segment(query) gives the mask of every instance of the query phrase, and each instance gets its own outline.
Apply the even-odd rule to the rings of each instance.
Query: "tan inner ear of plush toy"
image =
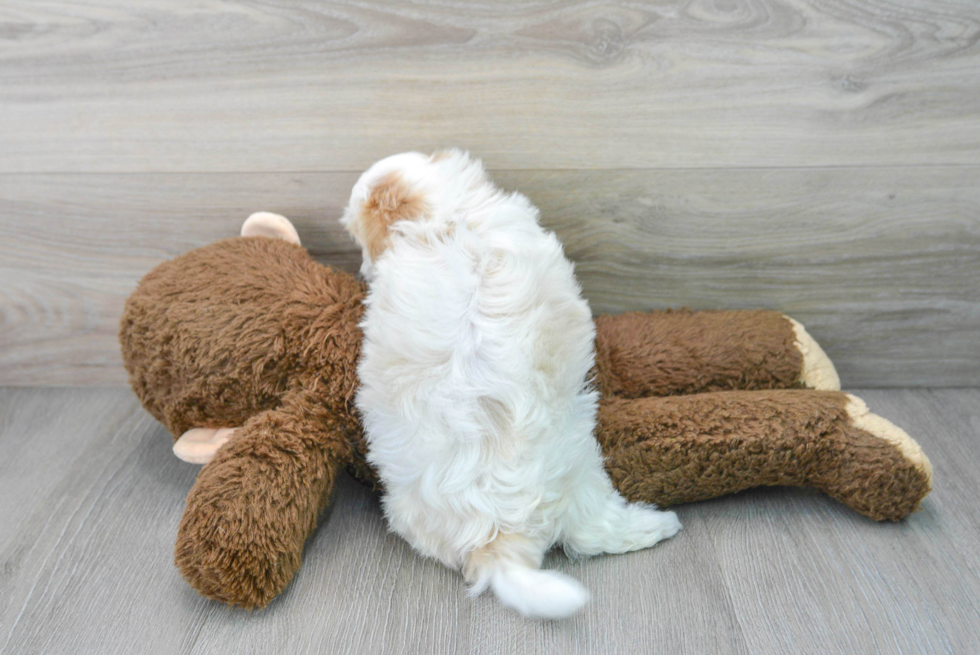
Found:
[[[194,428],[184,433],[175,443],[173,447],[174,454],[183,461],[195,464],[206,464],[212,459],[217,451],[233,434],[236,428]]]
[[[300,239],[297,232],[292,224],[288,219],[281,215],[269,212],[256,212],[249,216],[243,225],[241,231],[242,237],[260,236],[282,240],[297,245],[301,245]]]

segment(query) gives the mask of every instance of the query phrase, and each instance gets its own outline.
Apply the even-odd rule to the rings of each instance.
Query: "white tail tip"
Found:
[[[589,595],[586,589],[574,579],[556,572],[519,567],[510,567],[496,570],[492,575],[490,585],[501,604],[515,610],[524,616],[547,619],[559,619],[568,617],[580,610],[589,601]]]
[[[301,245],[300,239],[297,232],[291,222],[285,216],[269,212],[256,212],[249,216],[242,226],[241,233],[243,237],[259,236],[283,240],[296,245]]]

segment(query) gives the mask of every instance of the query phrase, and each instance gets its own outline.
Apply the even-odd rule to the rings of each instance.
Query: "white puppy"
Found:
[[[592,316],[556,237],[538,224],[538,212],[523,195],[503,192],[488,179],[480,162],[457,150],[427,156],[417,153],[398,154],[374,164],[356,183],[342,222],[364,250],[362,272],[370,284],[363,326],[365,337],[359,369],[361,388],[355,400],[363,418],[372,462],[385,485],[384,510],[391,527],[422,553],[463,572],[475,596],[490,586],[502,603],[528,616],[559,618],[575,612],[586,603],[589,594],[571,577],[539,570],[545,552],[558,543],[571,555],[624,552],[648,547],[676,533],[681,527],[674,513],[624,501],[607,476],[594,434],[598,396],[586,381],[594,362]]]

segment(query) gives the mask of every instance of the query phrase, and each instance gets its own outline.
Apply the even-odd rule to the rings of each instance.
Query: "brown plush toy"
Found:
[[[374,486],[378,479],[365,461],[366,445],[354,407],[364,286],[352,276],[312,261],[286,218],[260,213],[246,221],[242,237],[220,241],[159,265],[144,278],[126,304],[120,331],[123,358],[133,388],[147,410],[179,438],[174,450],[186,460],[207,462],[189,493],[175,548],[176,563],[189,583],[203,595],[245,608],[262,608],[286,587],[300,566],[303,549],[342,469]],[[870,412],[859,398],[841,392],[833,365],[797,322],[773,311],[667,312],[599,316],[597,326],[595,381],[602,395],[597,432],[613,482],[627,499],[665,506],[715,497],[762,485],[813,486],[874,520],[899,520],[917,508],[931,487],[931,466],[917,444],[900,429]]]

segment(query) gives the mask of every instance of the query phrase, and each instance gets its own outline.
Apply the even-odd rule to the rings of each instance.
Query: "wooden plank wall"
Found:
[[[460,146],[481,156],[504,187],[525,191],[562,238],[596,312],[673,306],[782,309],[804,321],[838,364],[845,386],[974,386],[980,383],[980,47],[980,5],[942,0],[715,0],[612,1],[412,4],[363,1],[164,2],[6,0],[0,8],[0,385],[123,384],[114,333],[122,302],[142,274],[164,259],[236,232],[247,213],[266,208],[289,215],[318,259],[354,272],[359,257],[334,222],[357,173],[391,152]]]

